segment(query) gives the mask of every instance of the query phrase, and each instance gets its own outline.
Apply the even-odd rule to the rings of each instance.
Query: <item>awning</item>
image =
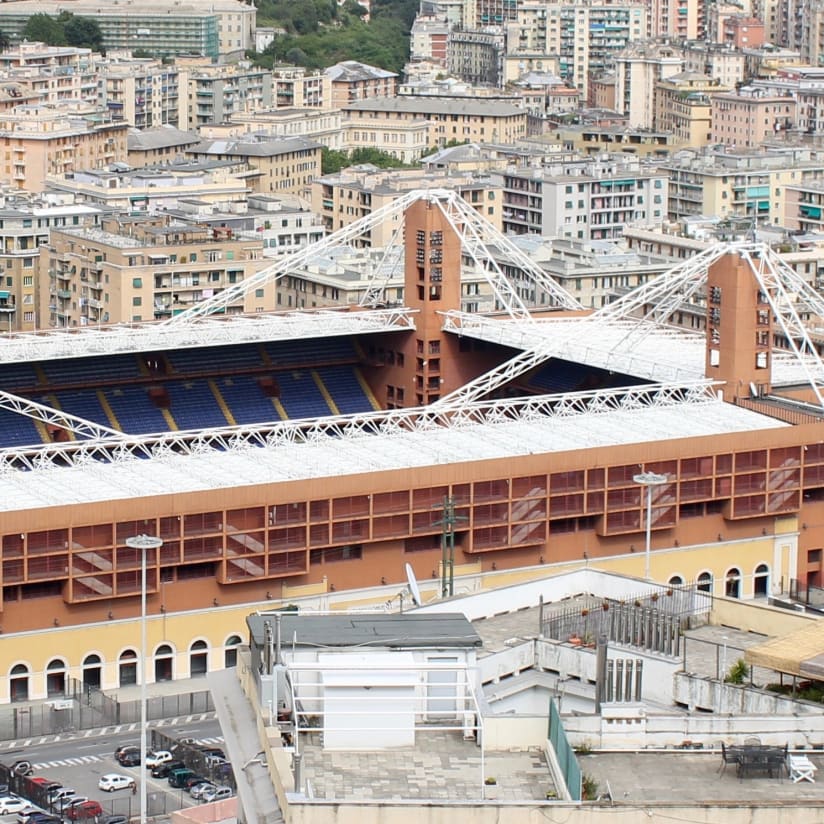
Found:
[[[810,626],[787,635],[748,648],[744,654],[744,659],[748,664],[774,670],[774,671],[816,680],[824,680],[824,621],[814,621]]]

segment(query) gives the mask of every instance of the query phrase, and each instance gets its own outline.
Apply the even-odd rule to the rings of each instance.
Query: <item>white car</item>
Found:
[[[131,788],[135,786],[135,779],[129,776],[115,773],[110,773],[102,775],[98,783],[98,788],[103,791],[112,792],[117,790]]]
[[[19,813],[31,807],[31,803],[25,799],[10,795],[5,795],[0,797],[0,815],[15,813]]]
[[[70,807],[82,804],[88,801],[88,797],[76,795],[72,796],[67,796],[62,798],[57,804],[57,806],[61,812],[65,814],[69,807]]]
[[[173,760],[172,752],[162,750],[160,751],[154,752],[147,754],[145,762],[146,767],[151,769],[159,765]]]

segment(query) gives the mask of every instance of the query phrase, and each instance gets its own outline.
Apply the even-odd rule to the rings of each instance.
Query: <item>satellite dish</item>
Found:
[[[408,584],[409,593],[411,594],[414,604],[418,606],[422,606],[422,601],[419,587],[413,570],[410,564],[407,561],[405,568]]]

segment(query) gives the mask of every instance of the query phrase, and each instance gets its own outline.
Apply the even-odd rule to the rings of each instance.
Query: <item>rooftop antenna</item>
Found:
[[[422,600],[420,591],[417,580],[411,565],[407,562],[405,565],[405,570],[407,581],[407,586],[398,593],[401,614],[403,613],[404,597],[410,595],[414,606],[422,606]],[[386,606],[390,607],[394,597],[387,602]]]

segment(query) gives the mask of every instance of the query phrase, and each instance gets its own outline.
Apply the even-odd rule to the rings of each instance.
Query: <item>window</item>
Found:
[[[136,296],[132,298],[132,305],[136,307],[137,306],[141,306],[142,304],[142,297],[140,296]]]
[[[132,283],[133,288],[142,288],[143,283],[142,282],[142,278],[135,277],[137,278],[133,278]]]

